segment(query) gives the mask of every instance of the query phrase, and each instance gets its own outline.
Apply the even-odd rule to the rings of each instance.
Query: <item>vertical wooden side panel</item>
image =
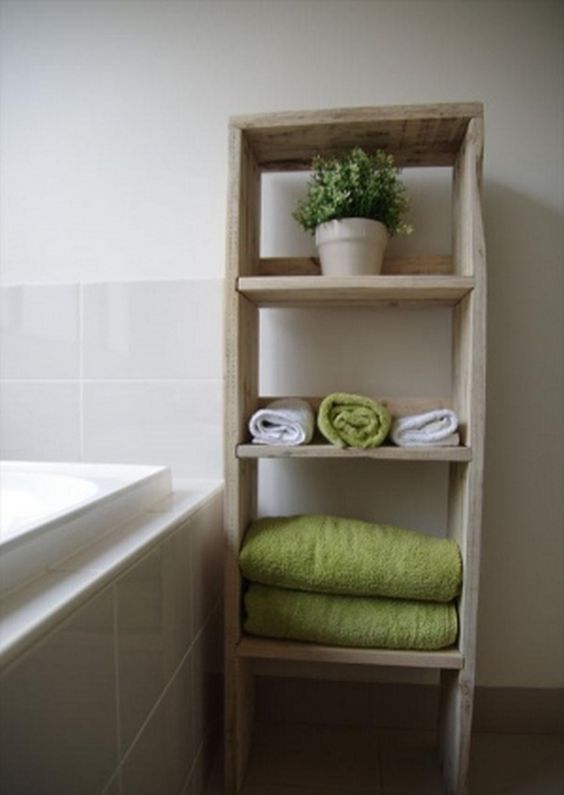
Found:
[[[478,276],[485,273],[485,251],[480,202],[483,156],[483,119],[474,117],[469,123],[465,137],[453,168],[453,215],[452,244],[454,272],[460,275],[472,275]]]
[[[237,292],[237,280],[240,275],[257,273],[259,249],[260,174],[241,130],[235,127],[230,129],[230,161],[228,197],[227,264],[225,287],[225,393],[224,397],[225,457],[225,707],[225,778],[226,792],[235,795],[242,785],[252,732],[253,706],[253,688],[251,662],[237,660],[236,647],[241,635],[241,589],[238,562],[239,547],[246,527],[255,515],[257,462],[237,460],[236,447],[244,438],[247,419],[256,406],[258,394],[258,346],[259,326],[258,309]]]
[[[471,446],[473,453],[472,461],[467,464],[451,464],[449,496],[449,535],[459,543],[463,559],[464,572],[463,587],[458,606],[459,622],[459,647],[464,657],[464,667],[458,672],[443,671],[441,678],[440,746],[447,795],[464,795],[467,791],[474,690],[483,480],[483,467],[485,420],[486,305],[485,247],[480,196],[483,143],[483,125],[481,119],[472,119],[454,169],[453,204],[453,248],[455,273],[475,276],[475,290],[454,309],[453,326],[453,403],[461,422],[463,442]]]

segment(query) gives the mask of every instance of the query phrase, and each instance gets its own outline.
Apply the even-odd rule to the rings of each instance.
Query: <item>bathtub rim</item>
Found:
[[[99,478],[103,470],[118,480],[120,474],[136,475],[134,480],[127,480],[107,491],[103,491],[69,509],[63,509],[49,516],[47,520],[39,520],[30,524],[22,531],[4,540],[0,539],[0,554],[7,552],[22,543],[27,543],[30,534],[39,535],[49,532],[54,528],[74,521],[100,506],[102,502],[109,504],[121,496],[127,495],[156,477],[168,474],[170,489],[172,489],[172,481],[169,468],[165,466],[144,466],[124,464],[105,464],[101,463],[16,461],[1,459],[0,464],[0,495],[3,471],[9,468],[23,474],[30,472],[34,474],[49,474],[83,478],[94,481]],[[74,476],[62,470],[66,468],[78,471]]]
[[[216,501],[223,522],[223,481],[218,479],[182,479],[174,481],[173,492],[141,513],[124,522],[63,562],[61,566],[51,569],[0,598],[0,672],[2,676],[37,644],[41,642],[73,613],[124,574],[185,523],[193,520],[198,513],[208,508]],[[108,556],[107,550],[117,538],[130,541],[122,548],[115,544],[115,554]],[[26,615],[30,604],[34,604],[34,617]],[[54,600],[51,593],[58,588],[62,593]]]

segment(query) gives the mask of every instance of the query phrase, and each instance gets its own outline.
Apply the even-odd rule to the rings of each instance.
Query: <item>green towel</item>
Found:
[[[391,415],[386,407],[368,398],[353,394],[339,393],[333,393],[324,398],[320,406],[317,419],[317,423],[320,431],[332,444],[340,448],[350,447],[363,448],[371,448],[381,445],[388,434],[391,424]]]
[[[240,556],[240,569],[247,579],[267,585],[307,591],[348,595],[378,596],[445,602],[454,598],[460,590],[462,571],[461,557],[456,542],[390,526],[373,524],[357,520],[314,515],[263,518],[253,523],[246,534]]]
[[[454,605],[375,598],[336,596],[302,592],[251,584],[245,596],[246,617],[244,628],[249,634],[267,637],[343,646],[397,649],[432,650],[441,649],[454,643],[457,632],[457,615]]]

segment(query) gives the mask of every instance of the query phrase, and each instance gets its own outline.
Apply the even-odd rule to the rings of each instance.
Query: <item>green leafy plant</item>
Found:
[[[312,163],[312,173],[306,197],[299,201],[293,216],[303,228],[313,234],[317,226],[326,222],[346,218],[364,218],[381,221],[392,235],[400,233],[410,234],[413,228],[402,220],[408,207],[407,189],[399,178],[399,171],[394,165],[393,156],[379,150],[373,155],[369,155],[360,148],[355,148],[344,158],[331,158],[315,157]]]

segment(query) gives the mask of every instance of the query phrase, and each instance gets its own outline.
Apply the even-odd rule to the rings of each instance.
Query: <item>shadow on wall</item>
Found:
[[[484,187],[484,208],[488,271],[488,348],[486,442],[482,581],[480,601],[478,680],[488,684],[557,685],[564,663],[560,657],[564,644],[555,627],[562,627],[561,607],[564,597],[560,571],[562,551],[561,531],[562,513],[562,346],[561,311],[564,240],[561,215],[554,209],[504,185],[486,180]]]

